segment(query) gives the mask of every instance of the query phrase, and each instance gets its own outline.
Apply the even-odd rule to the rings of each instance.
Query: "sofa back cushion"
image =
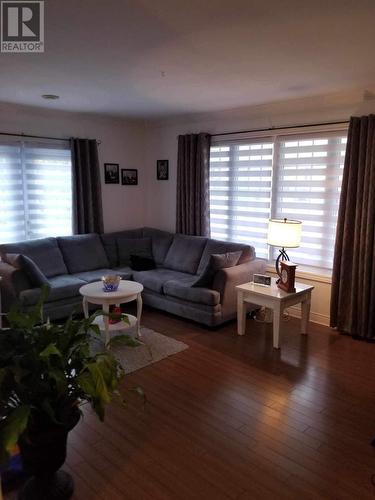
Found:
[[[27,275],[32,287],[40,287],[44,285],[49,285],[48,279],[32,259],[25,255],[19,254],[6,254],[4,257],[4,261],[16,268],[22,270]]]
[[[238,265],[249,261],[255,258],[255,251],[254,247],[245,244],[230,242],[223,241],[212,239],[208,239],[205,247],[198,267],[197,274],[201,274],[205,269],[209,262],[211,254],[223,254],[228,252],[232,252],[241,251],[241,256],[238,262]]]
[[[165,258],[172,243],[174,235],[168,232],[152,228],[145,227],[143,230],[143,236],[151,238],[152,242],[152,253],[156,264],[159,265],[163,264]]]
[[[103,268],[108,268],[109,266],[108,260],[105,251],[98,234],[93,233],[66,237],[58,237],[57,240],[65,261],[68,270],[71,274]]]
[[[204,247],[208,238],[202,237],[177,234],[174,237],[163,264],[163,267],[192,274],[196,273],[201,259]]]
[[[109,233],[101,234],[101,239],[111,268],[119,266],[118,246],[117,241],[117,237],[122,237],[130,239],[133,238],[143,238],[142,229],[133,229],[131,230],[127,230]]]
[[[51,237],[52,238],[46,238],[0,245],[0,255],[4,258],[6,254],[22,254],[33,260],[47,278],[63,274],[67,274],[68,271],[64,261],[63,256],[60,250],[56,239]]]
[[[123,236],[119,236],[117,239],[119,262],[119,266],[126,266],[131,264],[131,255],[142,257],[152,258],[152,253],[151,238],[127,238]]]
[[[241,250],[233,252],[228,252],[224,254],[212,254],[206,267],[203,272],[199,277],[192,285],[192,287],[196,287],[211,288],[213,283],[216,272],[221,269],[233,267],[237,265],[239,260],[241,256]]]

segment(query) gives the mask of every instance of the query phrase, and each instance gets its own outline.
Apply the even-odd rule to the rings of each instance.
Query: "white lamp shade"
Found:
[[[269,245],[283,248],[296,248],[300,246],[301,236],[301,228],[302,224],[301,221],[285,219],[278,220],[276,219],[270,219],[268,229],[268,238],[267,242]]]

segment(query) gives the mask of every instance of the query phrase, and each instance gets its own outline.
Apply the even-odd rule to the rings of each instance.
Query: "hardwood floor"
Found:
[[[70,434],[68,456],[65,468],[74,476],[76,489],[74,499],[178,500],[271,499],[374,499],[375,490],[370,478],[375,472],[375,449],[369,445],[375,433],[375,345],[366,344],[338,334],[327,328],[312,324],[308,338],[299,335],[299,321],[294,319],[282,324],[281,351],[273,351],[271,326],[248,320],[246,337],[237,337],[235,322],[213,331],[154,310],[146,309],[143,316],[143,325],[188,343],[189,349],[128,376],[124,384],[128,388],[138,384],[144,388],[148,401],[145,410],[135,396],[129,396],[128,408],[124,410],[114,403],[108,410],[104,424],[99,422],[88,407],[84,408],[85,417]]]

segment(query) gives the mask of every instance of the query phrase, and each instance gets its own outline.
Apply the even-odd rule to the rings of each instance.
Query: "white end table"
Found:
[[[110,339],[110,331],[116,331],[135,326],[137,327],[137,337],[140,338],[140,322],[142,310],[142,300],[141,293],[143,290],[143,285],[133,281],[122,280],[117,290],[113,292],[105,292],[101,281],[96,282],[85,285],[80,288],[79,292],[83,297],[83,309],[86,319],[89,316],[88,303],[101,305],[104,315],[95,318],[95,322],[105,334],[105,342],[107,346]],[[131,324],[129,325],[123,322],[113,324],[109,324],[109,306],[114,305],[118,306],[123,303],[126,303],[137,300],[137,316],[127,315]]]
[[[246,326],[246,311],[247,313],[246,303],[250,303],[268,308],[273,311],[273,347],[279,350],[280,324],[284,309],[296,304],[301,303],[301,334],[307,334],[308,323],[310,314],[311,296],[311,292],[315,287],[301,283],[295,283],[296,292],[292,293],[288,293],[278,288],[276,284],[276,280],[272,279],[271,286],[264,286],[256,284],[252,282],[237,286],[237,317],[238,335],[244,335]]]

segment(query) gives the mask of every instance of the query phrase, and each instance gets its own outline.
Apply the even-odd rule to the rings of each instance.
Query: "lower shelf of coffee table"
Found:
[[[128,324],[123,321],[118,322],[118,323],[111,324],[110,323],[108,328],[109,332],[122,330],[134,327],[137,323],[137,319],[135,316],[128,314],[127,316],[129,320],[130,324]],[[105,331],[104,318],[102,315],[98,315],[95,319],[93,323],[99,326],[99,327],[101,331]]]

